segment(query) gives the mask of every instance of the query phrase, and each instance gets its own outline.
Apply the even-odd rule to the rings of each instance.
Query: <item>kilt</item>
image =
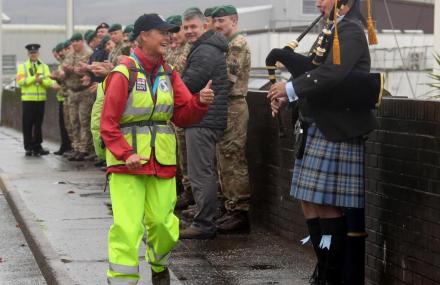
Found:
[[[344,207],[363,208],[365,196],[364,181],[364,139],[360,137],[341,142],[333,142],[326,140],[321,131],[314,124],[309,127],[307,135],[306,144],[303,158],[295,161],[293,172],[291,190],[291,195],[297,199],[323,205],[330,205],[338,207]]]

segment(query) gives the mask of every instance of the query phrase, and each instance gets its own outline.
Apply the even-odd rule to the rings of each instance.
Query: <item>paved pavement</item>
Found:
[[[42,285],[46,283],[40,270],[30,250],[20,229],[20,224],[18,224],[13,215],[2,192],[0,192],[0,223],[1,227],[0,234],[0,284],[5,285]]]
[[[105,175],[94,167],[91,163],[69,162],[52,154],[41,157],[25,157],[21,140],[21,134],[11,129],[0,128],[0,158],[0,183],[19,222],[37,262],[48,283],[65,285],[76,284],[106,284],[107,254],[107,231],[112,221],[111,212],[107,206],[109,202],[108,192],[103,192]],[[180,241],[171,259],[172,284],[281,284],[294,285],[308,284],[307,277],[312,270],[313,260],[310,251],[257,228],[249,235],[221,236],[209,241]],[[140,251],[141,269],[141,284],[150,284],[150,271],[143,257],[145,249],[143,247]],[[57,145],[44,142],[51,151],[57,150]]]

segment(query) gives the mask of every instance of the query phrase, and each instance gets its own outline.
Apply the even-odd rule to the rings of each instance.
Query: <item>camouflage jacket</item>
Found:
[[[84,46],[83,50],[80,52],[71,52],[67,54],[63,62],[63,65],[67,65],[71,68],[80,67],[79,62],[87,63],[90,56],[92,52],[89,47]],[[65,71],[65,83],[67,88],[74,91],[77,89],[82,87],[82,82],[81,80],[84,74],[79,74],[73,71]]]
[[[131,44],[127,42],[123,42],[118,43],[110,53],[108,59],[115,67],[118,63],[118,57],[123,54],[128,55],[124,51],[131,48]]]
[[[186,64],[186,60],[192,46],[188,43],[184,44],[184,45],[174,49],[169,49],[165,58],[166,62],[173,66],[176,71],[177,71],[180,75],[183,70]]]
[[[60,87],[60,88],[57,94],[60,96],[65,97],[69,96],[68,95],[67,88],[65,83],[65,79],[60,77],[58,78],[55,79],[55,80]],[[58,71],[62,71],[62,66],[65,60],[64,58],[59,60],[59,64],[57,68]]]
[[[248,89],[248,85],[251,63],[251,58],[250,49],[246,39],[240,32],[236,32],[229,40],[227,58],[226,58],[228,70],[228,78],[231,83],[231,87],[230,96],[246,96]]]

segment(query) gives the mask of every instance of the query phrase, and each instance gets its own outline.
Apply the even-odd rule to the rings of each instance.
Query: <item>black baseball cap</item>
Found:
[[[141,16],[135,21],[134,25],[133,36],[136,37],[143,31],[147,31],[153,29],[163,30],[168,31],[172,33],[178,33],[181,27],[167,22],[166,21],[163,17],[157,14],[153,13],[154,14],[145,14]]]

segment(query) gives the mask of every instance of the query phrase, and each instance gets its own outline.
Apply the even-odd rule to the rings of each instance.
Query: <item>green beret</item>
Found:
[[[117,23],[112,25],[111,25],[108,31],[109,33],[112,32],[120,30],[122,30],[122,25]]]
[[[182,16],[180,15],[174,15],[169,17],[166,19],[166,23],[167,22],[174,25],[181,26],[182,24]]]
[[[63,48],[66,48],[70,46],[71,45],[71,41],[69,40],[67,40],[62,43],[64,44]]]
[[[204,15],[206,17],[212,17],[212,12],[217,8],[219,7],[217,6],[213,6],[215,7],[208,8],[205,10]]]
[[[134,26],[135,25],[132,24],[128,25],[124,28],[123,33],[130,33],[134,30]]]
[[[96,35],[94,30],[87,30],[84,34],[84,38],[87,42],[88,44]]]
[[[70,41],[78,41],[83,40],[83,37],[81,33],[75,33],[71,36]]]
[[[136,39],[135,33],[134,32],[130,32],[128,36],[128,41],[130,42],[134,42]]]
[[[215,9],[212,13],[212,17],[221,17],[225,16],[236,15],[237,14],[237,10],[234,6],[230,5],[223,5],[225,6],[220,6]]]
[[[65,43],[63,42],[59,43],[54,47],[56,48],[54,48],[56,52],[59,52],[64,49],[65,45]]]
[[[104,45],[109,41],[112,39],[111,38],[108,34],[104,36],[101,42],[102,42],[103,46]]]

